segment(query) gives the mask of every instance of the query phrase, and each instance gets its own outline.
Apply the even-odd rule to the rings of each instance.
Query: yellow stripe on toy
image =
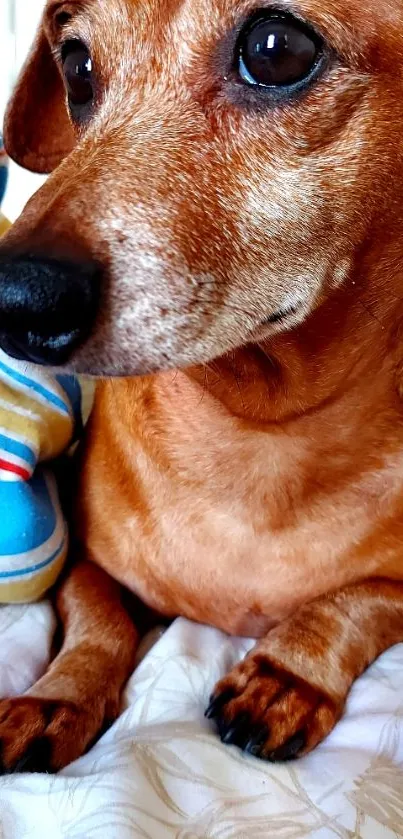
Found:
[[[1,212],[0,215],[0,236],[4,235],[7,230],[9,229],[10,225],[10,223]]]

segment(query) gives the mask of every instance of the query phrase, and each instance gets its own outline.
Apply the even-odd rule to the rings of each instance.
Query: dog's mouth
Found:
[[[277,335],[291,330],[306,317],[309,307],[308,301],[301,298],[296,301],[289,304],[285,301],[285,305],[263,318],[256,327],[251,330],[249,337],[250,342],[257,341],[268,340]]]
[[[262,327],[273,324],[278,324],[285,320],[289,317],[296,314],[298,310],[298,306],[294,305],[288,307],[284,309],[281,309],[263,319],[260,325]]]

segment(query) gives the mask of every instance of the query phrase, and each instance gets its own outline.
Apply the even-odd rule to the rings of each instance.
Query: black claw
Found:
[[[237,726],[238,725],[234,724],[229,726],[224,726],[222,732],[220,735],[221,741],[226,744],[231,744],[232,741],[237,731]]]
[[[271,762],[283,762],[292,760],[296,758],[299,752],[304,746],[306,741],[303,732],[299,732],[294,735],[282,746],[276,749],[268,755],[267,759]]]
[[[211,719],[219,714],[225,704],[231,700],[234,696],[234,692],[232,690],[228,690],[221,693],[216,696],[213,694],[210,698],[210,704],[206,710],[204,715],[207,719]]]
[[[222,741],[227,732],[229,727],[231,724],[222,717],[220,716],[214,720],[218,733]]]
[[[13,766],[11,770],[12,774],[21,773],[41,773],[48,772],[50,768],[51,748],[50,741],[45,736],[37,740],[29,747],[25,753]]]
[[[242,712],[228,725],[226,725],[220,735],[222,742],[226,744],[233,744],[242,747],[249,734],[250,726],[250,715],[246,712]]]
[[[268,727],[265,725],[256,729],[245,745],[243,750],[254,756],[259,756],[261,752],[263,746],[265,742],[268,738],[270,733]]]

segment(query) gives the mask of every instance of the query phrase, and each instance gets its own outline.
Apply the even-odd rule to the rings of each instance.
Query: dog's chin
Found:
[[[205,364],[224,354],[219,352],[194,358],[190,355],[186,358],[186,353],[158,358],[137,357],[133,358],[129,354],[123,355],[106,353],[104,358],[102,354],[95,356],[90,351],[87,356],[83,350],[78,356],[71,358],[66,364],[54,370],[54,372],[100,379],[127,378],[135,378],[151,376]]]

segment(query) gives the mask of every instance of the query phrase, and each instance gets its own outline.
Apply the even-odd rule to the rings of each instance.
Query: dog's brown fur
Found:
[[[6,248],[98,259],[106,276],[103,307],[94,332],[72,361],[71,370],[106,376],[137,374],[138,378],[107,380],[100,386],[83,456],[77,508],[83,555],[58,593],[66,637],[61,654],[29,697],[0,704],[0,733],[5,768],[38,766],[29,749],[45,736],[51,748],[47,765],[55,770],[81,753],[117,709],[117,698],[132,665],[137,636],[97,565],[165,616],[180,615],[260,639],[252,653],[217,686],[211,713],[218,717],[222,736],[271,759],[306,753],[329,732],[342,712],[351,683],[378,654],[403,638],[403,407],[401,403],[403,202],[403,4],[399,1],[300,0],[297,13],[319,29],[333,50],[327,73],[300,100],[272,108],[247,100],[231,74],[232,35],[254,7],[249,0],[109,0],[106,4],[49,1],[40,34],[9,109],[5,136],[10,153],[29,168],[45,171],[58,166],[7,237]],[[86,129],[73,129],[63,105],[62,82],[51,53],[63,37],[75,36],[89,43],[100,82],[99,102]],[[266,317],[283,308],[292,312],[277,325],[261,325]],[[63,726],[69,725],[68,749]]]

